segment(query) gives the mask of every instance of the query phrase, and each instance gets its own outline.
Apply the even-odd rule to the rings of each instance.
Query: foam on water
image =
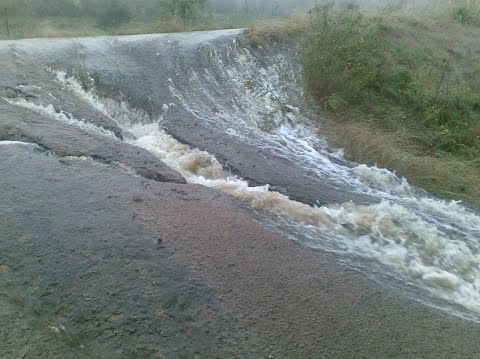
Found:
[[[38,145],[33,143],[24,142],[18,141],[0,141],[0,146],[18,145],[29,146],[33,146],[38,147]]]
[[[463,241],[449,238],[449,234],[402,205],[386,201],[374,205],[359,206],[349,202],[340,206],[311,207],[305,204],[293,201],[279,193],[269,191],[269,186],[249,187],[248,183],[224,171],[216,159],[208,154],[179,143],[154,124],[148,125],[134,124],[123,130],[130,130],[134,137],[131,143],[144,148],[155,154],[169,165],[182,173],[190,183],[196,183],[215,188],[231,195],[256,208],[287,216],[296,221],[316,228],[317,239],[325,238],[325,233],[329,233],[333,239],[349,247],[349,251],[378,261],[388,266],[407,279],[427,288],[432,293],[440,297],[462,305],[480,314],[480,257],[477,243],[469,244]],[[480,230],[477,216],[470,213],[469,222]],[[398,180],[392,175],[380,170],[374,172],[386,177],[387,181]],[[322,248],[328,247],[317,240],[317,247]]]
[[[309,169],[341,191],[353,188],[358,192],[381,197],[415,197],[414,191],[405,180],[384,169],[362,165],[354,167],[344,159],[341,150],[333,151],[313,127],[303,106],[304,95],[298,82],[299,66],[287,56],[282,54],[273,55],[267,66],[247,49],[237,46],[231,46],[225,56],[210,48],[206,56],[212,64],[204,69],[189,68],[189,84],[179,84],[174,81],[169,80],[169,90],[178,102],[178,106],[183,107],[190,115],[206,123],[212,128],[219,128],[231,136],[260,148],[266,148],[276,155],[291,159]],[[218,101],[222,97],[220,91],[235,94],[234,101]],[[215,114],[211,115],[214,107]]]
[[[271,131],[266,132],[237,119],[235,124],[229,120],[223,123],[219,119],[216,126],[223,125],[231,136],[245,136],[254,132],[256,137],[262,139],[261,146],[271,146],[272,150],[279,155],[293,157],[306,166],[317,170],[319,175],[339,182],[343,186],[380,198],[380,203],[369,205],[359,205],[348,203],[317,208],[293,201],[280,193],[269,191],[269,186],[250,187],[247,182],[224,170],[218,161],[206,152],[191,148],[178,142],[161,128],[162,118],[153,124],[142,110],[131,110],[126,103],[119,104],[110,99],[99,100],[92,94],[86,92],[72,79],[68,79],[69,86],[90,101],[92,105],[112,116],[125,133],[125,140],[134,145],[147,149],[184,176],[189,183],[195,183],[218,189],[241,200],[256,209],[266,210],[278,214],[278,220],[287,225],[294,221],[298,238],[309,239],[303,243],[309,246],[339,253],[344,253],[374,260],[388,267],[403,281],[425,289],[434,296],[453,302],[480,314],[480,216],[458,202],[440,200],[430,197],[409,185],[407,181],[386,170],[373,166],[357,165],[335,160],[344,159],[338,151],[333,157],[325,141],[317,136],[307,125],[281,123]],[[177,104],[165,104],[164,112],[173,106],[183,106],[181,95]]]
[[[8,102],[13,105],[25,108],[53,119],[79,128],[86,132],[100,135],[112,138],[116,137],[114,133],[108,130],[102,128],[93,124],[86,122],[83,120],[73,118],[71,115],[68,115],[63,112],[59,112],[55,110],[54,106],[50,104],[45,106],[28,101],[22,98],[14,99],[15,100],[3,98]]]

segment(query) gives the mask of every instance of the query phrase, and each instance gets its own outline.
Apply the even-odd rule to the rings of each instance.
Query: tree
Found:
[[[6,0],[0,0],[0,6],[1,16],[4,17],[5,27],[7,37],[10,37],[10,28],[9,17],[13,15],[18,15],[21,9],[22,11],[26,3],[24,1]]]
[[[10,31],[8,17],[8,9],[9,11],[8,7],[5,7],[4,9],[4,13],[6,29],[7,36],[9,39],[10,35]]]
[[[110,0],[110,1],[97,16],[97,26],[104,28],[110,28],[119,26],[128,23],[132,17],[129,11],[128,7],[117,0]]]
[[[207,0],[160,0],[160,8],[163,13],[167,15],[177,17],[183,21],[184,28],[186,28],[187,21],[193,20],[199,17],[205,8],[207,4]]]
[[[30,2],[30,6],[33,14],[37,16],[44,17],[50,17],[48,16],[57,17],[76,17],[80,16],[80,12],[79,3],[73,0],[34,0]]]

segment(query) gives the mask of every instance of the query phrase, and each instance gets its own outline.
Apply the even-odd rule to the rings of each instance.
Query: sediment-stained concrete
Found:
[[[477,324],[459,319],[401,298],[373,285],[360,275],[335,266],[328,257],[295,244],[274,230],[263,225],[259,216],[231,197],[201,186],[158,182],[134,176],[117,167],[92,161],[55,158],[32,146],[9,145],[0,147],[0,250],[2,254],[0,266],[0,351],[2,357],[45,358],[119,357],[124,358],[388,358],[474,358],[480,351],[480,328]]]
[[[56,71],[64,71],[69,76],[75,76],[87,90],[93,89],[101,97],[113,99],[119,103],[124,102],[134,109],[145,111],[151,122],[157,122],[161,116],[164,129],[178,140],[192,147],[209,152],[234,173],[244,178],[252,185],[270,185],[276,190],[296,200],[312,205],[322,205],[352,201],[359,204],[376,202],[371,197],[343,188],[298,164],[294,160],[280,156],[268,146],[262,148],[227,134],[222,114],[231,112],[240,118],[248,115],[249,103],[240,103],[240,96],[249,91],[244,83],[254,83],[259,75],[254,67],[236,61],[237,57],[252,55],[259,69],[271,68],[278,63],[277,54],[284,50],[292,60],[295,53],[287,49],[249,51],[247,44],[239,45],[238,38],[244,30],[226,30],[185,34],[168,34],[49,40],[45,39],[14,41],[4,41],[0,43],[0,73],[5,87],[0,89],[0,95],[14,99],[23,98],[32,103],[44,105],[52,104],[56,110],[113,131],[120,138],[124,135],[109,116],[88,104],[56,79]],[[289,97],[276,99],[275,111],[282,111],[286,105],[303,106],[303,97],[297,92],[299,78],[296,73],[289,74],[283,89],[272,89],[276,93],[286,93]],[[257,110],[256,117],[268,117],[270,109],[263,108]],[[207,80],[198,87],[192,81],[198,76],[208,76]],[[263,141],[254,131],[243,135]],[[238,71],[236,80],[229,78],[229,70]],[[285,72],[301,70],[294,64],[293,69],[285,69]],[[257,91],[271,91],[270,85]],[[179,97],[174,91],[181,91],[183,98]],[[213,97],[216,103],[210,103]]]
[[[147,178],[165,182],[186,183],[185,179],[176,171],[166,165],[156,157],[147,151],[120,141],[93,133],[88,133],[76,127],[60,122],[31,110],[23,108],[11,104],[0,98],[0,140],[19,140],[34,143],[54,152],[57,156],[87,156],[99,161],[109,163],[114,162],[128,167],[137,174]]]
[[[372,203],[370,196],[344,188],[280,153],[281,144],[267,143],[268,135],[235,126],[235,121],[251,114],[248,106],[261,91],[251,94],[256,78],[279,62],[277,51],[261,50],[252,55],[249,48],[236,49],[239,30],[220,32],[87,39],[33,40],[1,43],[0,140],[22,140],[39,146],[8,144],[0,145],[0,357],[13,358],[446,358],[476,358],[480,352],[480,326],[404,298],[403,293],[381,287],[369,279],[338,264],[334,256],[302,247],[289,239],[285,228],[267,226],[269,214],[254,211],[236,200],[213,189],[187,184],[182,176],[147,151],[122,142],[125,134],[112,117],[57,79],[56,71],[64,71],[97,94],[141,111],[146,117],[130,119],[141,123],[162,121],[163,128],[178,140],[215,155],[225,168],[257,185],[265,184],[304,203],[319,205],[327,203]],[[109,130],[116,136],[107,136],[57,120],[55,112]],[[234,73],[246,69],[242,59],[251,55],[259,62],[258,72]],[[304,100],[288,87],[279,92],[291,95],[290,112]],[[50,105],[55,109],[52,115],[34,110]],[[258,118],[269,114],[253,112]],[[204,75],[201,83],[191,82]]]

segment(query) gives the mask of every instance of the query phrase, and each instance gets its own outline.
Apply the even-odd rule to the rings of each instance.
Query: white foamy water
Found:
[[[278,214],[285,215],[294,220],[314,228],[313,232],[318,236],[317,247],[338,251],[346,246],[349,252],[379,261],[410,280],[427,287],[430,292],[440,297],[454,302],[480,313],[480,257],[474,233],[464,232],[461,239],[454,239],[451,225],[438,226],[435,221],[427,221],[424,214],[417,214],[403,205],[384,200],[378,204],[363,206],[347,203],[342,205],[314,208],[302,203],[296,202],[277,192],[270,192],[267,186],[249,187],[247,182],[225,172],[215,158],[202,151],[191,149],[187,146],[179,143],[159,128],[157,124],[146,125],[136,124],[127,128],[135,137],[130,143],[144,148],[155,154],[170,166],[181,172],[190,183],[197,183],[220,190],[241,200],[256,209],[267,210]],[[457,215],[449,212],[453,209],[463,209],[463,222],[480,230],[480,218],[454,202],[449,203],[427,199],[419,199],[420,206],[431,206],[435,215],[448,213],[449,218]],[[379,168],[374,174],[380,173],[381,183],[388,183],[393,180],[397,181],[393,174],[389,175]],[[326,233],[335,241],[341,242],[341,247],[329,246],[322,243]],[[393,184],[408,186],[404,179]],[[470,237],[471,243],[464,241]]]
[[[325,140],[313,128],[312,123],[302,108],[304,95],[297,81],[299,68],[288,56],[281,54],[273,55],[273,59],[267,67],[247,49],[232,45],[225,57],[214,50],[207,51],[212,65],[206,69],[190,68],[182,71],[188,71],[188,84],[179,84],[169,78],[169,90],[178,102],[177,106],[182,107],[193,117],[207,124],[209,128],[217,128],[231,137],[259,148],[265,149],[278,156],[287,158],[305,167],[340,191],[346,192],[354,187],[355,192],[385,198],[411,197],[416,198],[415,190],[403,179],[399,178],[392,172],[376,167],[361,165],[354,167],[344,159],[341,150],[332,151]],[[219,101],[223,92],[236,94],[234,101]],[[215,114],[211,115],[214,108]]]
[[[17,141],[0,141],[0,146],[18,145],[29,146],[39,147],[37,146],[39,145],[32,143]]]
[[[81,129],[86,132],[100,135],[112,138],[116,137],[112,132],[90,123],[86,122],[83,120],[74,118],[70,115],[64,114],[66,113],[56,111],[53,105],[49,104],[50,105],[44,106],[28,101],[22,98],[11,100],[13,99],[4,99],[8,102],[13,105],[21,107],[30,110],[66,124],[74,126]]]
[[[263,209],[287,216],[296,221],[316,227],[319,241],[318,248],[326,248],[321,242],[325,233],[329,233],[337,241],[349,246],[349,251],[377,260],[411,279],[427,286],[431,292],[480,313],[480,275],[478,247],[474,242],[471,246],[462,240],[456,240],[443,228],[431,222],[402,205],[386,201],[374,205],[360,206],[351,203],[335,206],[316,208],[291,200],[279,193],[269,191],[267,186],[249,187],[247,183],[222,171],[220,164],[213,157],[202,151],[192,150],[176,141],[154,125],[133,125],[130,129],[136,138],[130,142],[154,153],[169,165],[182,173],[190,183],[197,183],[218,189],[240,199],[257,209]],[[480,229],[477,216],[470,214],[470,223]],[[441,205],[435,207],[436,212],[446,211]]]
[[[346,188],[367,194],[380,201],[370,205],[359,205],[347,203],[317,208],[293,201],[279,193],[269,191],[269,186],[250,187],[247,182],[225,171],[217,160],[208,153],[179,143],[161,128],[162,118],[153,124],[142,110],[131,110],[127,104],[119,104],[110,99],[99,101],[93,94],[87,93],[72,79],[67,80],[59,76],[60,80],[86,99],[95,107],[109,114],[117,121],[124,131],[126,142],[147,149],[184,176],[189,183],[195,183],[218,189],[241,200],[256,209],[268,211],[279,215],[278,220],[283,225],[294,222],[297,239],[312,247],[374,260],[389,268],[399,279],[427,290],[432,295],[463,306],[480,314],[480,216],[458,202],[435,199],[410,186],[406,180],[385,169],[346,163],[339,151],[332,153],[324,139],[319,137],[302,122],[300,110],[291,112],[297,116],[298,126],[293,122],[281,121],[268,131],[252,125],[253,114],[245,120],[241,115],[230,115],[218,118],[215,126],[225,126],[225,130],[230,136],[249,137],[249,141],[260,139],[259,146],[267,147],[280,156],[286,156],[315,171],[322,178],[339,183],[340,188]],[[164,105],[163,110],[167,111],[173,106],[184,106],[185,97],[177,96],[178,103]],[[262,102],[261,97],[253,100],[252,111],[257,112],[255,101]],[[231,69],[229,76],[235,76]]]

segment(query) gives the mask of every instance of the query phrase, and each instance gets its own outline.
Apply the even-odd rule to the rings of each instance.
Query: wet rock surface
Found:
[[[406,358],[473,358],[480,349],[478,325],[441,314],[432,309],[397,298],[371,285],[359,275],[334,266],[328,257],[301,247],[262,225],[259,217],[237,201],[214,190],[199,186],[161,183],[130,175],[110,166],[72,159],[67,161],[48,156],[32,146],[0,146],[0,214],[1,285],[0,350],[3,357],[46,358],[118,357],[127,358],[212,358],[239,357],[383,358],[393,355]]]
[[[279,155],[267,145],[263,149],[225,133],[225,127],[217,124],[224,120],[222,114],[235,113],[240,117],[249,115],[244,113],[250,104],[240,103],[239,92],[258,86],[260,92],[273,90],[267,85],[257,84],[256,73],[241,74],[235,82],[229,77],[232,73],[221,71],[213,71],[212,61],[221,61],[225,68],[235,71],[242,67],[232,49],[238,48],[237,39],[243,30],[228,30],[188,34],[177,34],[49,41],[45,40],[8,42],[0,50],[0,61],[6,66],[0,71],[5,80],[4,97],[24,98],[31,102],[45,106],[52,104],[56,110],[113,131],[119,138],[123,136],[122,132],[110,117],[87,104],[62,84],[55,80],[55,71],[65,71],[68,76],[75,76],[86,89],[94,89],[101,97],[114,99],[119,103],[124,102],[134,109],[145,111],[154,123],[161,117],[162,126],[178,140],[192,147],[209,152],[234,173],[248,180],[251,185],[271,185],[273,189],[304,203],[312,205],[321,205],[351,201],[362,205],[376,201],[367,196],[343,189],[314,173],[309,171],[290,159]],[[267,49],[253,56],[260,66],[266,68],[274,67],[278,60],[273,51]],[[281,92],[289,95],[289,101],[296,98],[294,105],[302,106],[302,98],[290,88],[283,88]],[[281,112],[290,106],[286,99],[276,98],[274,93],[274,101]],[[199,76],[207,76],[207,88],[192,82]],[[271,113],[264,109],[258,109],[258,117],[269,117]],[[244,136],[259,137],[252,131]],[[28,60],[33,57],[37,60],[33,63]],[[296,80],[292,80],[292,89],[296,84]],[[208,103],[214,97],[215,103]]]
[[[234,72],[248,52],[234,54],[240,63],[234,64],[225,43],[235,44],[240,31],[91,39],[3,42],[0,46],[0,73],[4,82],[0,91],[0,140],[24,141],[35,145],[0,145],[0,358],[356,358],[475,358],[480,351],[480,326],[408,300],[400,293],[377,286],[371,280],[336,262],[335,256],[306,248],[293,242],[284,228],[265,225],[266,212],[256,212],[229,196],[209,188],[185,183],[185,179],[148,151],[121,141],[126,135],[111,117],[56,78],[55,71],[65,71],[87,89],[148,114],[139,121],[158,122],[179,141],[213,154],[228,169],[256,185],[269,183],[275,189],[307,204],[341,203],[351,200],[359,204],[373,201],[368,195],[353,193],[284,156],[272,139],[263,146],[255,146],[248,140],[258,135],[255,131],[240,133],[233,118],[227,131],[218,121],[227,119],[229,112],[240,117],[257,94],[246,94],[247,104],[234,96],[245,83]],[[229,72],[208,73],[212,58],[223,63]],[[55,114],[95,125],[97,129],[59,121]],[[209,88],[196,87],[196,77],[208,77]],[[259,101],[283,102],[274,92]],[[277,58],[267,56],[262,68],[272,67]],[[258,86],[253,73],[245,76],[252,79],[246,91]],[[52,105],[54,114],[34,110]],[[100,128],[111,131],[110,135],[96,131]],[[236,81],[224,81],[227,75]]]
[[[178,140],[191,146],[199,148],[213,154],[223,165],[237,175],[245,179],[253,186],[270,185],[271,190],[279,192],[288,196],[292,199],[306,204],[320,206],[328,204],[343,203],[350,201],[359,204],[368,204],[375,201],[364,195],[342,191],[326,181],[318,177],[314,172],[306,170],[302,167],[297,165],[291,160],[287,158],[273,155],[269,150],[246,144],[231,138],[226,138],[224,133],[209,130],[195,122],[189,121],[190,116],[176,116],[172,121],[168,131]]]
[[[137,174],[149,179],[167,182],[186,183],[184,178],[176,171],[172,169],[150,153],[143,149],[132,146],[126,143],[95,134],[85,132],[73,126],[67,125],[46,116],[27,109],[19,108],[0,99],[0,140],[17,140],[35,143],[53,152],[59,156],[87,156],[99,161],[107,163],[117,163],[128,167]]]

